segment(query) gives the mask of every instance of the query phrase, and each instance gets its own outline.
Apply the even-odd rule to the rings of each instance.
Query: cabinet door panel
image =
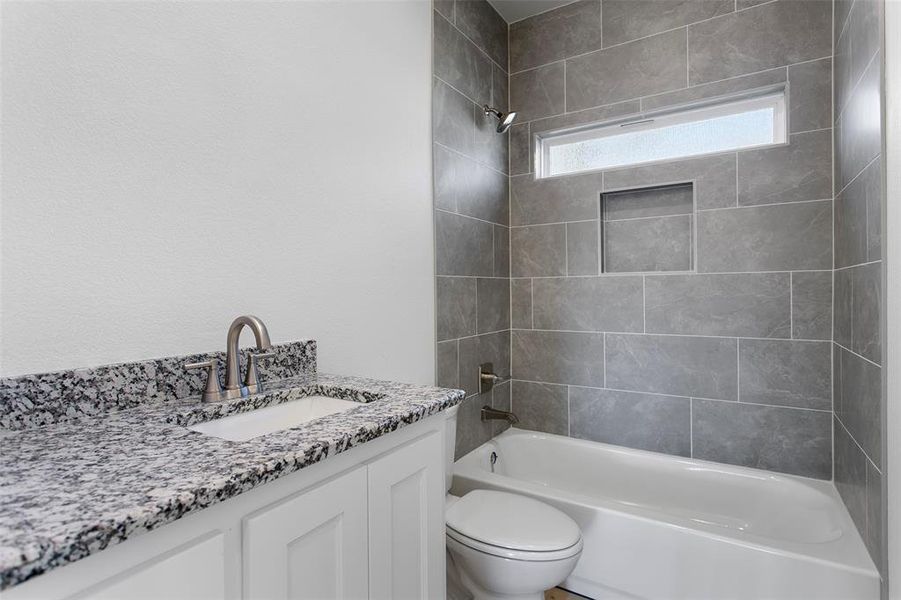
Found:
[[[224,534],[213,533],[174,549],[159,557],[138,566],[71,597],[72,600],[121,600],[125,598],[132,600],[157,600],[161,598],[176,600],[217,600],[225,597],[225,557]]]
[[[440,432],[435,432],[387,455],[369,465],[370,581],[370,598],[390,600],[402,600],[420,598],[438,599],[444,597],[445,575],[443,441]]]
[[[284,600],[360,599],[368,596],[366,505],[366,469],[361,467],[345,475],[251,515],[244,522],[245,590],[247,599]]]

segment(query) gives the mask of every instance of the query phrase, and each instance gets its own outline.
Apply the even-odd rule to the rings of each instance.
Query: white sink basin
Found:
[[[306,422],[361,406],[359,402],[337,399],[325,396],[313,395],[267,407],[233,415],[219,419],[192,425],[188,429],[223,439],[234,441],[244,441],[270,433],[291,428]]]

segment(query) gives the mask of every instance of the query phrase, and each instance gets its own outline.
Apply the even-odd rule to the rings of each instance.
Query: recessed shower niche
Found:
[[[601,272],[606,273],[662,272],[681,272],[694,270],[694,201],[693,184],[689,183],[614,191],[602,193],[600,198],[601,206]]]

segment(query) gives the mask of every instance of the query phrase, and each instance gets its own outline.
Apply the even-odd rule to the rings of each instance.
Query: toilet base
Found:
[[[447,535],[448,568],[453,567],[454,575],[461,587],[470,593],[475,600],[543,600],[545,590],[553,588],[564,580],[572,571],[579,558],[580,553],[565,559],[552,561],[519,561],[486,554],[472,549]],[[449,581],[453,578],[449,572]]]

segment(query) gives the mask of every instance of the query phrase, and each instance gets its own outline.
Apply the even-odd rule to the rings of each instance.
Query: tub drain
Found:
[[[495,465],[498,459],[498,456],[496,452],[492,452],[490,456],[490,468],[492,473],[496,472],[495,471]]]

